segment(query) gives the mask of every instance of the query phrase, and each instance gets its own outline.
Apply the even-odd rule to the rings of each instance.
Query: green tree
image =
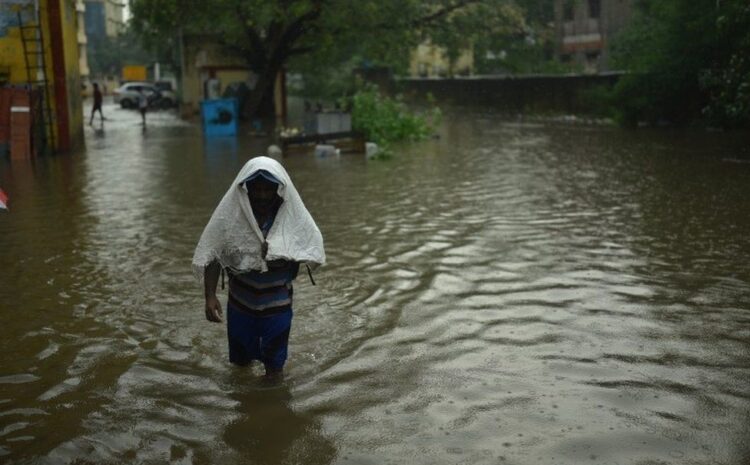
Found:
[[[618,119],[624,124],[633,125],[641,121],[649,123],[669,122],[679,124],[688,124],[700,121],[713,125],[725,127],[747,126],[750,122],[750,110],[748,100],[750,96],[750,62],[748,58],[750,47],[750,4],[745,0],[641,0],[636,5],[636,11],[632,22],[612,47],[615,66],[630,72],[617,83],[614,92],[614,100]]]
[[[123,65],[130,64],[147,64],[153,61],[152,54],[143,49],[139,44],[137,39],[131,30],[127,30],[115,37],[105,36],[99,39],[89,42],[87,49],[87,55],[89,66],[92,76],[113,75],[119,75]]]
[[[708,94],[708,102],[702,109],[703,115],[709,123],[717,126],[731,128],[750,128],[750,3],[735,2],[722,11],[717,20],[718,35],[723,46],[731,47],[720,61],[715,61],[709,69],[703,71],[700,77],[701,88]]]
[[[433,132],[435,127],[441,119],[441,112],[436,106],[424,114],[417,114],[409,110],[399,97],[394,98],[382,95],[374,85],[366,85],[354,94],[351,100],[353,129],[362,132],[369,140],[378,143],[384,151],[388,151],[391,143],[402,141],[414,141],[426,138]]]
[[[127,65],[149,65],[158,61],[165,68],[178,74],[179,70],[179,59],[176,37],[166,39],[147,47],[133,29],[129,27],[115,37],[105,36],[96,40],[89,41],[87,48],[87,57],[92,78],[97,78],[107,75],[119,76],[123,67]]]
[[[506,34],[492,34],[482,35],[475,43],[475,65],[478,73],[512,73],[517,74],[540,73],[551,73],[569,71],[568,67],[560,64],[554,60],[555,35],[554,18],[554,0],[515,0],[516,13],[521,19],[515,28],[508,30]]]
[[[313,64],[321,69],[339,65],[359,56],[371,63],[404,65],[408,59],[410,50],[428,34],[436,36],[436,42],[453,50],[470,43],[470,38],[507,27],[509,20],[503,13],[509,11],[510,0],[208,0],[133,0],[131,7],[134,28],[147,44],[154,44],[177,35],[179,30],[184,34],[213,34],[228,51],[243,57],[259,78],[247,101],[249,113],[256,113],[272,97],[276,74],[283,68],[297,64]]]

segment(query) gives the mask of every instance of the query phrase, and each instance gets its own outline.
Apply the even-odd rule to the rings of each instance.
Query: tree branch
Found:
[[[243,31],[250,44],[249,48],[233,46],[233,48],[243,50],[245,54],[249,55],[252,61],[258,64],[265,62],[266,58],[266,46],[257,30],[250,25],[249,18],[245,15],[240,2],[236,2],[235,5],[235,11],[240,19]]]
[[[315,21],[322,14],[322,0],[313,1],[312,9],[293,20],[282,32],[273,50],[285,58],[289,56],[297,40],[304,34],[307,24]]]
[[[405,27],[417,29],[427,26],[439,20],[453,12],[470,5],[479,3],[483,0],[457,0],[456,2],[445,6],[424,16],[416,18],[410,21],[406,18],[401,22],[385,22],[372,25],[366,29],[370,31],[376,31],[399,30]]]
[[[292,48],[287,51],[287,56],[299,55],[308,53],[316,49],[314,48],[316,47],[308,46],[306,47],[302,47]]]
[[[411,26],[417,28],[427,25],[446,16],[455,11],[471,4],[479,3],[482,0],[458,0],[451,5],[448,5],[428,15],[416,19],[411,22]]]

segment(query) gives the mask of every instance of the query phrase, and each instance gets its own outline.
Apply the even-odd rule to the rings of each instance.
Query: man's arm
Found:
[[[204,285],[205,307],[205,314],[208,321],[217,322],[222,322],[222,311],[220,302],[216,296],[216,292],[219,276],[221,269],[220,265],[217,261],[213,261],[204,269]]]

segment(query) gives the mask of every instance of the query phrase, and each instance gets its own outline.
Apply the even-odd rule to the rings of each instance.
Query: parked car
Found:
[[[170,108],[176,106],[176,98],[174,92],[167,90],[160,90],[154,84],[146,82],[130,82],[123,85],[114,91],[114,102],[120,104],[122,108],[138,108],[138,95],[140,90],[143,90],[151,107],[160,108]]]
[[[167,91],[174,92],[173,81],[169,80],[161,80],[159,81],[155,81],[154,83],[155,87],[161,91]]]

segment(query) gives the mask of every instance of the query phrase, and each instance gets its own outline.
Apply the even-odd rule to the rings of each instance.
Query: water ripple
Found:
[[[0,455],[10,463],[415,463],[661,463],[744,463],[749,395],[750,218],[745,210],[750,174],[715,163],[712,155],[748,145],[728,134],[625,132],[609,128],[577,128],[503,120],[490,113],[449,114],[441,139],[397,148],[394,159],[374,163],[357,156],[321,160],[301,155],[282,159],[325,236],[329,263],[315,273],[316,287],[301,275],[295,284],[295,314],[285,386],[269,389],[259,381],[260,366],[242,370],[228,365],[225,327],[205,322],[201,288],[188,271],[191,252],[214,206],[249,153],[262,153],[270,140],[243,137],[220,141],[203,139],[197,128],[158,112],[143,133],[135,113],[108,107],[111,117],[102,133],[87,129],[87,149],[75,156],[39,159],[34,166],[0,164],[0,184],[13,198],[13,211],[0,222],[0,267],[12,278],[0,280],[4,316],[0,346]]]

